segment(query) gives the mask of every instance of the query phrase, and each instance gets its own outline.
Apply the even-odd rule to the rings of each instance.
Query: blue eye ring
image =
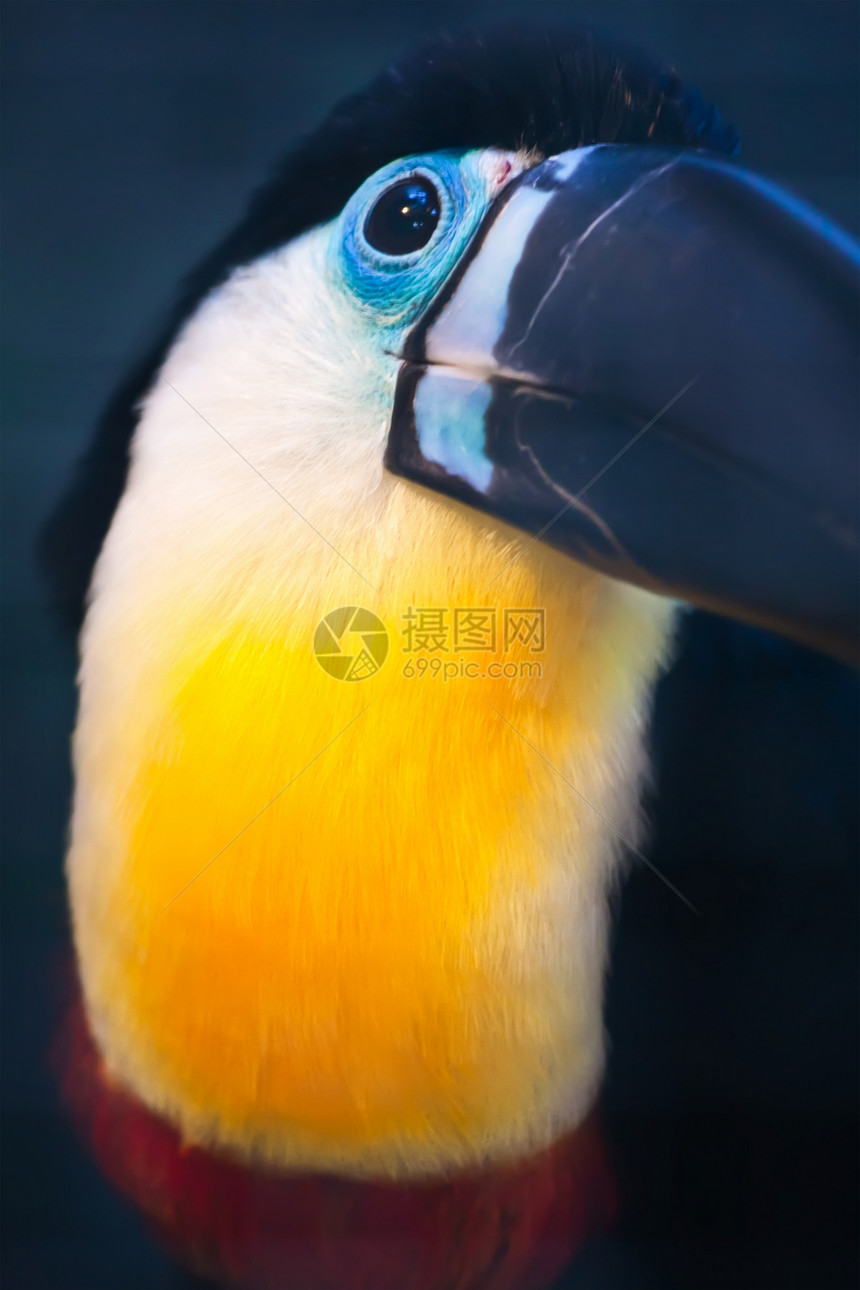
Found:
[[[467,201],[456,159],[439,155],[431,159],[415,158],[394,163],[374,175],[357,193],[350,203],[351,210],[345,242],[350,253],[362,259],[371,271],[388,275],[416,268],[429,258],[441,252],[444,244],[456,230],[458,219],[465,208]],[[367,226],[375,209],[389,194],[397,191],[403,184],[430,189],[437,199],[438,218],[430,235],[422,245],[396,253],[382,251],[367,238]]]
[[[487,205],[486,181],[480,166],[480,153],[453,151],[403,158],[378,170],[352,195],[333,230],[331,249],[333,271],[346,288],[356,308],[385,327],[403,326],[432,298],[472,235]],[[402,244],[384,251],[367,239],[368,225],[373,211],[382,199],[406,185],[424,188],[428,196],[438,197],[438,218],[431,229],[425,225],[419,244],[404,250]]]

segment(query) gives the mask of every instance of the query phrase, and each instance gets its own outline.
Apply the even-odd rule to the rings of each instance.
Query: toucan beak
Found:
[[[520,176],[493,205],[458,269],[406,339],[386,457],[389,470],[481,508],[609,575],[769,628],[849,660],[858,652],[858,411],[860,407],[860,252],[846,235],[780,189],[707,153],[600,144],[551,158]]]

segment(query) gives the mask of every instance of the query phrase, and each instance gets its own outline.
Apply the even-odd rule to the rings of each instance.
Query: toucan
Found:
[[[163,341],[117,396],[47,536],[60,591],[81,633],[74,800],[67,865],[79,987],[59,1048],[65,1096],[102,1167],[190,1269],[221,1284],[278,1290],[548,1287],[616,1204],[595,1113],[606,1054],[602,1007],[610,898],[627,857],[640,855],[645,736],[655,682],[671,658],[680,602],[711,608],[851,661],[857,651],[857,246],[791,195],[734,164],[735,131],[672,71],[586,30],[501,28],[439,40],[409,55],[336,108],[253,199],[247,217],[191,278]]]

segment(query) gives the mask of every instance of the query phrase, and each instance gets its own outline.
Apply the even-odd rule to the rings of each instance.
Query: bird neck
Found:
[[[387,1177],[419,1177],[511,1158],[545,1146],[580,1122],[591,1107],[603,1065],[602,996],[609,888],[622,836],[636,839],[644,716],[671,625],[667,604],[594,574],[462,507],[382,474],[367,444],[343,446],[341,469],[315,507],[290,462],[264,480],[196,418],[163,381],[142,418],[130,482],[101,557],[82,643],[81,706],[75,741],[76,791],[69,870],[77,950],[90,1023],[111,1075],[196,1143],[285,1167]],[[336,679],[313,648],[318,625],[334,610],[360,605],[382,621],[389,654],[376,673],[356,682]],[[243,429],[226,398],[212,421],[234,441]],[[183,478],[184,454],[197,472]]]

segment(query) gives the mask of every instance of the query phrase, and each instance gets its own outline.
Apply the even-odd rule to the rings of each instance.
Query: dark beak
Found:
[[[492,207],[457,271],[406,340],[386,458],[389,470],[480,508],[611,576],[777,631],[851,661],[858,652],[858,413],[860,409],[860,255],[849,238],[789,194],[706,153],[599,144],[548,160],[516,179]]]

